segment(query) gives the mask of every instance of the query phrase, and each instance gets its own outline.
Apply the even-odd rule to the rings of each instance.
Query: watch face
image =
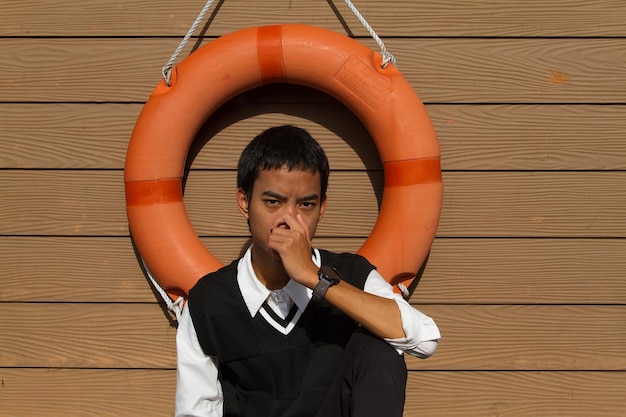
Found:
[[[320,269],[318,273],[319,277],[319,282],[313,290],[312,296],[313,300],[318,301],[324,298],[328,288],[332,287],[340,282],[340,275],[337,270],[328,265],[323,265]]]
[[[340,281],[340,275],[337,270],[332,267],[328,265],[325,265],[321,267],[320,272],[320,278],[322,278],[322,274],[329,282],[330,280],[332,286]]]

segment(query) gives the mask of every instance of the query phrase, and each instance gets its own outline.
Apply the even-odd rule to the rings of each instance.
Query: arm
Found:
[[[403,328],[402,317],[398,305],[394,300],[369,293],[359,289],[342,280],[336,285],[329,288],[326,294],[325,299],[356,321],[376,336],[388,339],[402,338],[406,335]],[[319,281],[316,269],[310,288],[314,288],[318,281]]]
[[[329,288],[325,297],[330,302],[378,337],[385,338],[397,348],[422,357],[430,356],[433,352],[440,336],[435,324],[431,319],[413,308],[398,295],[393,293],[392,287],[375,271],[369,276],[363,291],[343,281]],[[289,227],[288,229],[273,229],[270,239],[270,247],[279,253],[285,270],[292,279],[312,289],[319,283],[318,268],[311,259],[311,245],[307,227],[300,214],[296,218],[285,216],[284,221]]]
[[[398,294],[394,293],[392,288],[377,271],[373,270],[368,277],[363,291],[358,289],[343,281],[329,289],[325,296],[327,300],[350,316],[372,333],[384,339],[400,352],[404,352],[420,358],[427,358],[435,352],[440,338],[440,333],[435,323],[432,319],[414,308]]]
[[[223,401],[221,385],[218,379],[218,370],[212,358],[204,354],[198,342],[196,333],[187,306],[183,309],[176,336],[177,352],[177,375],[175,417],[222,417],[223,413],[222,409]]]
[[[351,285],[345,281],[340,281],[340,283],[329,288],[325,297],[329,302],[349,316],[375,335],[384,338],[399,338],[404,337],[401,315],[397,304],[392,300],[367,293]],[[269,238],[269,246],[279,254],[283,267],[290,278],[312,290],[319,283],[318,268],[312,260],[311,255],[311,239],[308,226],[301,214],[294,216],[286,213],[284,216],[276,220]],[[288,227],[278,227],[283,223]]]
[[[385,340],[400,352],[404,352],[423,359],[428,357],[434,354],[441,336],[438,328],[433,319],[414,308],[399,294],[395,293],[389,283],[375,270],[373,270],[366,281],[364,290],[382,297],[391,299],[396,302],[401,314],[403,328],[405,337],[390,339]]]

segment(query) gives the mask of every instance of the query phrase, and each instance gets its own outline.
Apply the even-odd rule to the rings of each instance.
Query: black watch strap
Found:
[[[332,267],[327,265],[323,265],[320,269],[318,273],[319,278],[319,282],[313,290],[312,298],[314,301],[318,301],[324,298],[327,291],[330,287],[335,285],[339,283],[340,279],[340,275],[337,270]]]

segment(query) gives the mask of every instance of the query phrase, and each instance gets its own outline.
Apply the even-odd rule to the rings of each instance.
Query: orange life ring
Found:
[[[381,55],[355,40],[330,30],[299,24],[286,24],[243,29],[218,38],[194,52],[173,69],[170,87],[162,80],[147,101],[137,121],[128,147],[124,174],[127,212],[131,233],[138,250],[154,277],[173,298],[187,293],[200,277],[221,267],[222,263],[205,248],[191,225],[183,202],[182,182],[187,154],[196,134],[209,115],[237,94],[268,83],[293,83],[318,89],[340,100],[362,121],[375,143],[384,168],[385,183],[379,215],[370,235],[358,252],[372,262],[392,285],[413,278],[427,257],[439,222],[443,190],[440,165],[440,150],[432,123],[421,101],[403,75],[391,63],[383,69]]]

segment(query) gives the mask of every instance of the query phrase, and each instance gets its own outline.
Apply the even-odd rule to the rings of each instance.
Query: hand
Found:
[[[294,217],[292,214],[286,214],[278,219],[271,228],[268,246],[277,253],[281,260],[284,268],[290,278],[312,289],[317,284],[318,278],[317,274],[318,268],[312,260],[311,240],[308,226],[300,214]]]

